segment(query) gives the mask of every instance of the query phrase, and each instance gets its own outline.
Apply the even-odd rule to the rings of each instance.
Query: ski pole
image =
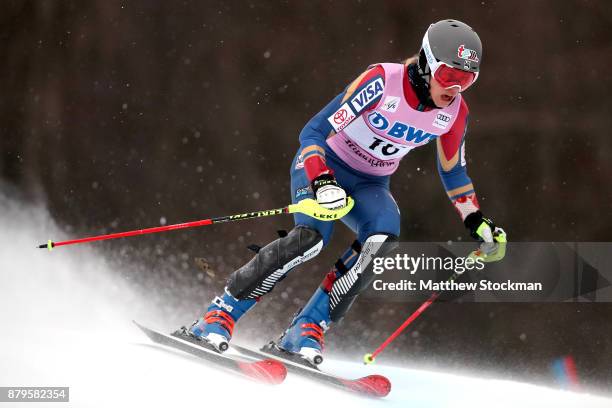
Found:
[[[325,221],[333,221],[341,218],[350,212],[354,205],[354,200],[348,196],[346,206],[340,209],[334,210],[327,209],[319,205],[317,201],[313,199],[305,199],[282,208],[250,212],[246,213],[217,217],[195,221],[170,225],[129,231],[95,236],[71,240],[54,242],[50,240],[45,244],[38,245],[38,248],[46,248],[50,250],[56,247],[118,238],[162,232],[187,228],[204,226],[221,223],[284,214],[302,213],[317,219]]]
[[[379,354],[396,338],[400,335],[403,330],[407,327],[423,312],[441,295],[441,291],[433,293],[430,297],[397,328],[373,353],[369,353],[364,356],[364,364],[369,364],[373,363],[375,358]],[[458,278],[459,275],[456,271],[446,282],[451,282]]]
[[[494,242],[483,242],[477,250],[472,252],[468,257],[481,259],[485,262],[494,262],[502,259],[505,255],[505,248],[507,240],[505,232],[499,228],[494,235]],[[419,316],[439,297],[442,291],[438,291],[433,293],[425,302],[420,305],[418,309],[409,316],[373,353],[365,354],[363,360],[365,364],[372,364],[377,355],[379,354],[396,338]],[[452,282],[458,278],[461,274],[454,272],[445,282]]]

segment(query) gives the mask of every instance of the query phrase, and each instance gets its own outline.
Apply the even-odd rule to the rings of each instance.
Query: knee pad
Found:
[[[396,236],[385,233],[378,233],[369,236],[361,246],[357,240],[352,246],[353,251],[359,254],[357,257],[353,257],[351,262],[343,263],[340,259],[336,264],[336,268],[328,276],[324,282],[324,290],[328,290],[330,298],[330,316],[332,321],[336,322],[340,321],[353,304],[359,294],[365,290],[372,282],[375,276],[371,268],[367,268],[372,262],[373,258],[384,256],[396,248],[398,244]]]
[[[264,295],[272,290],[276,283],[284,278],[289,271],[298,265],[316,256],[323,247],[323,238],[318,231],[307,226],[298,225],[290,231],[287,235],[272,242],[259,250],[255,256],[246,264],[232,274],[228,280],[227,289],[231,295],[238,299],[254,299]]]

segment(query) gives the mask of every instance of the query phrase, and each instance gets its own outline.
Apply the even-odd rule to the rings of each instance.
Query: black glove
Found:
[[[311,183],[312,189],[318,203],[325,208],[333,210],[345,207],[347,202],[346,192],[338,184],[333,174],[325,173],[313,179]]]
[[[470,214],[465,218],[464,223],[465,227],[470,231],[470,235],[475,239],[481,241],[487,241],[487,237],[493,240],[493,234],[496,230],[496,227],[492,220],[484,217],[481,211],[477,211]]]

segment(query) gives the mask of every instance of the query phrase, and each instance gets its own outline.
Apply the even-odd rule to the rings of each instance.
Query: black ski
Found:
[[[134,324],[138,327],[155,343],[183,351],[203,359],[213,364],[218,367],[238,374],[260,382],[271,384],[279,384],[283,382],[286,376],[287,371],[285,366],[277,360],[264,356],[253,356],[256,361],[248,361],[220,353],[208,347],[206,343],[198,340],[180,331],[178,331],[171,335],[161,333],[143,326],[134,321]]]
[[[280,350],[272,343],[266,347],[266,351],[254,350],[231,343],[231,348],[245,355],[255,358],[263,358],[274,359],[284,364],[288,371],[300,375],[304,376],[315,381],[319,382],[363,395],[374,397],[384,397],[388,395],[391,389],[391,382],[385,377],[381,375],[370,375],[365,377],[354,379],[350,379],[324,372],[311,366],[306,362],[301,362],[295,361],[282,354],[286,353]],[[279,351],[276,352],[269,352],[275,349]]]

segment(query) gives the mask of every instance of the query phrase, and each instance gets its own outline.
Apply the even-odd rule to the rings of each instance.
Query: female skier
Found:
[[[425,33],[419,54],[402,64],[386,63],[372,65],[308,122],[300,134],[300,147],[291,167],[292,202],[314,197],[320,205],[329,209],[339,209],[347,204],[347,195],[355,200],[354,208],[341,220],[356,233],[357,239],[338,260],[308,302],[295,317],[280,339],[272,347],[292,358],[315,365],[322,362],[323,335],[332,322],[337,322],[344,316],[358,295],[370,285],[374,276],[367,267],[373,257],[382,256],[400,235],[400,212],[389,188],[390,175],[396,171],[403,155],[434,140],[437,146],[437,166],[446,192],[473,238],[491,242],[495,225],[480,212],[472,183],[466,172],[465,147],[468,107],[461,93],[474,84],[478,77],[482,53],[481,40],[472,28],[458,20],[443,20],[431,25]],[[296,266],[316,256],[329,241],[334,224],[297,213],[294,228],[287,234],[264,247],[247,263],[232,274],[222,295],[214,298],[206,313],[190,327],[189,334],[207,342],[220,351],[227,349],[236,322]]]

